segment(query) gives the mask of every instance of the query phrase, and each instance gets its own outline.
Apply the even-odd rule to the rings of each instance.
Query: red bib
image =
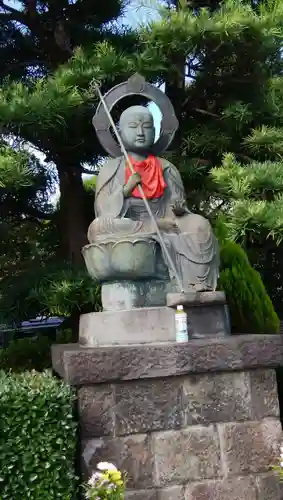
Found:
[[[166,186],[166,184],[164,180],[162,167],[160,162],[154,155],[149,155],[145,160],[141,161],[136,161],[130,157],[133,166],[135,171],[140,174],[142,181],[141,185],[143,189],[146,198],[149,199],[159,198],[163,196]],[[129,165],[127,165],[125,171],[125,183],[127,183],[132,174]],[[136,198],[141,198],[141,195],[137,186],[132,193],[131,197],[132,196]]]

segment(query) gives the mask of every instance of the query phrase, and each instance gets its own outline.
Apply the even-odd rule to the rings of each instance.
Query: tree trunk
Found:
[[[61,246],[62,257],[66,260],[68,260],[74,264],[78,264],[82,263],[82,258],[81,249],[87,242],[87,224],[85,212],[85,195],[80,168],[69,165],[59,160],[57,163],[60,189],[60,224]]]
[[[183,54],[176,54],[174,57],[174,64],[175,68],[174,73],[172,71],[172,75],[169,75],[165,82],[165,90],[166,94],[171,101],[175,111],[176,116],[179,121],[179,128],[175,135],[174,139],[169,149],[173,149],[176,151],[180,151],[181,147],[182,131],[181,125],[182,123],[182,106],[184,101],[185,91],[185,58]]]

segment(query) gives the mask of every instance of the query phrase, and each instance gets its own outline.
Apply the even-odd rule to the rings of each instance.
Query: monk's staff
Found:
[[[142,188],[141,184],[138,184],[138,188],[145,205],[146,209],[153,224],[153,226],[159,239],[160,244],[167,259],[169,267],[170,267],[172,272],[175,276],[178,286],[181,292],[184,292],[182,281],[178,273],[175,265],[173,261],[167,248],[162,235],[159,228],[156,220],[153,214],[147,199]],[[132,174],[136,173],[130,158],[126,150],[120,135],[112,117],[112,116],[98,85],[94,80],[91,85],[96,91],[103,106],[110,123],[113,129],[114,133],[121,148],[121,150],[130,168]]]

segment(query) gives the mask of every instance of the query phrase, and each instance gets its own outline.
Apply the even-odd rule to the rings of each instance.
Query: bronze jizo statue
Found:
[[[160,156],[172,140],[177,126],[177,121],[171,104],[165,94],[145,82],[143,78],[137,75],[127,82],[116,87],[105,96],[105,102],[111,110],[116,102],[127,95],[138,94],[152,100],[159,106],[163,116],[160,139],[155,142],[155,130],[153,117],[148,108],[143,106],[133,106],[125,110],[120,117],[119,126],[120,135],[135,171],[133,174],[127,161],[113,138],[103,107],[99,106],[93,122],[103,146],[114,158],[108,159],[102,167],[96,181],[95,211],[96,217],[89,227],[88,234],[90,245],[84,249],[84,256],[90,273],[101,281],[150,280],[162,279],[167,281],[170,291],[176,291],[176,272],[181,279],[183,291],[215,291],[219,270],[219,253],[218,244],[207,219],[193,213],[187,208],[184,187],[178,169],[166,159]],[[137,186],[141,185],[160,232],[159,237]],[[173,269],[168,260],[168,252],[174,265]],[[163,239],[163,248],[159,240],[160,233]]]

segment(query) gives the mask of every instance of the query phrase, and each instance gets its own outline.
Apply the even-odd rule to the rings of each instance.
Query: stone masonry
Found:
[[[204,341],[195,340],[183,345],[170,343],[154,345],[95,348],[81,348],[76,346],[53,346],[53,366],[62,377],[77,388],[82,441],[81,446],[82,467],[85,476],[90,476],[100,460],[113,462],[128,475],[127,500],[281,500],[282,496],[278,479],[269,467],[278,461],[282,433],[279,417],[275,368],[281,364],[283,359],[283,338],[279,336],[240,336]]]

